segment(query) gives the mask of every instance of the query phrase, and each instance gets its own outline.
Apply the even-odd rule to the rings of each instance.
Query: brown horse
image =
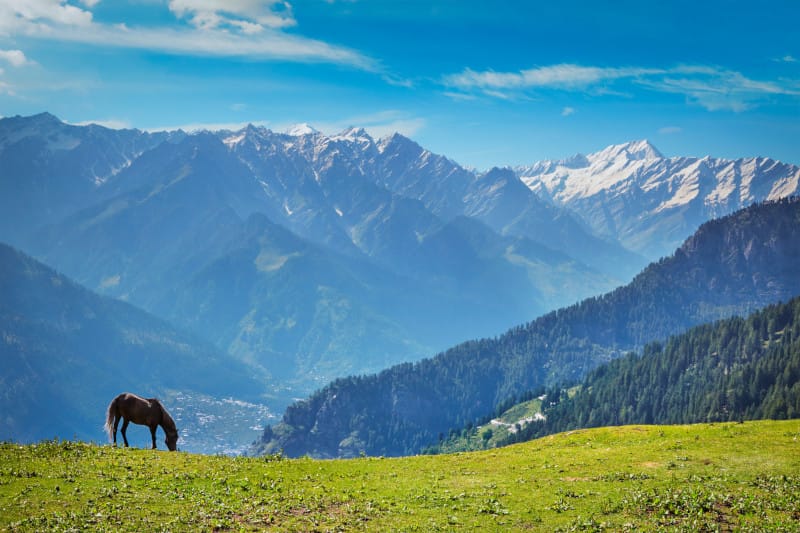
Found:
[[[145,399],[130,393],[124,393],[117,396],[108,406],[105,428],[111,440],[116,444],[116,435],[119,419],[123,418],[123,424],[121,430],[125,446],[128,447],[126,432],[129,422],[149,426],[152,437],[152,448],[156,450],[156,434],[157,426],[161,426],[166,435],[165,443],[170,451],[175,451],[178,434],[174,421],[157,398]]]

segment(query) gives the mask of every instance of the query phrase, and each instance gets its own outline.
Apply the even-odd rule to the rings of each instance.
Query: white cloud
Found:
[[[292,12],[291,6],[288,2],[281,0],[169,0],[169,9],[179,17],[188,17],[191,23],[195,26],[202,29],[214,29],[222,27],[237,27],[245,33],[250,34],[259,32],[265,28],[282,28],[296,25]]]
[[[356,51],[301,36],[284,33],[278,28],[294,23],[287,3],[280,1],[230,0],[171,0],[175,13],[191,17],[193,25],[189,27],[182,26],[130,27],[124,24],[111,25],[92,21],[92,13],[66,3],[62,0],[0,0],[0,35],[23,35],[31,38],[82,43],[108,47],[131,48],[175,54],[217,57],[243,57],[259,60],[280,60],[300,62],[322,62],[339,64],[374,72],[382,70],[377,62]]]
[[[568,116],[572,115],[576,112],[575,108],[567,106],[562,109],[561,116],[567,117]]]
[[[26,57],[24,53],[20,50],[0,50],[0,60],[3,60],[15,67],[19,67],[31,63]]]
[[[681,133],[683,131],[681,127],[675,126],[666,126],[659,129],[657,133],[664,135],[669,135]]]
[[[72,5],[66,4],[64,0],[0,0],[0,33],[12,34],[21,27],[31,26],[45,28],[51,23],[83,27],[89,26],[92,22],[92,13]]]
[[[477,72],[467,68],[461,73],[445,77],[444,84],[459,89],[502,90],[532,88],[559,88],[575,90],[606,81],[624,78],[634,78],[640,76],[655,74],[662,71],[652,69],[587,67],[573,64],[561,64],[549,66],[540,67],[514,72],[501,72],[489,71]]]
[[[461,72],[443,78],[443,85],[467,95],[481,94],[497,98],[509,98],[535,90],[557,90],[575,92],[591,92],[597,95],[625,94],[629,91],[620,92],[619,87],[630,89],[637,86],[660,92],[685,95],[688,100],[712,111],[725,110],[740,112],[760,104],[770,97],[781,96],[800,97],[800,82],[791,80],[769,81],[753,80],[738,72],[707,66],[681,66],[665,69],[630,67],[591,67],[569,64],[558,64],[513,72],[475,71],[468,68]]]
[[[711,111],[726,110],[741,112],[755,107],[767,98],[781,95],[796,97],[800,96],[800,85],[796,82],[781,83],[753,80],[738,72],[703,66],[682,66],[670,70],[667,76],[640,81],[643,85],[658,91],[685,95],[687,99],[702,106]]]

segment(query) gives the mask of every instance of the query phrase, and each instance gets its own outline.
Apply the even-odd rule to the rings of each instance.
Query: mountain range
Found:
[[[0,241],[100,296],[120,299],[208,345],[199,351],[215,350],[261,383],[261,400],[277,411],[339,377],[371,373],[436,353],[466,339],[495,336],[515,325],[626,283],[650,261],[659,259],[664,240],[680,242],[709,217],[723,215],[749,202],[795,193],[798,168],[767,159],[727,161],[703,158],[705,168],[732,168],[741,190],[707,210],[708,194],[686,194],[692,183],[721,197],[725,172],[691,173],[678,163],[692,158],[665,158],[646,142],[629,143],[567,161],[537,163],[526,169],[495,168],[482,172],[467,169],[397,133],[378,140],[357,127],[329,136],[303,125],[282,134],[251,125],[237,131],[153,132],[70,125],[47,113],[0,119]],[[549,182],[577,184],[597,182],[596,192],[574,205]],[[223,400],[198,389],[211,402]]]
[[[562,161],[544,161],[514,169],[520,179],[541,197],[580,216],[597,234],[619,241],[629,249],[653,259],[668,255],[691,233],[705,221],[725,215],[756,202],[787,197],[800,192],[800,167],[761,157],[732,160],[707,157],[665,157],[649,142],[644,140],[609,147],[587,156],[579,154]]]

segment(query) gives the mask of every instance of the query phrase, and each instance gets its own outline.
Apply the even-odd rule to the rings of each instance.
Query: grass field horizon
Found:
[[[571,531],[647,531],[664,530],[723,531],[800,531],[800,420],[665,426],[624,426],[572,431],[505,448],[434,456],[332,460],[208,456],[64,441],[48,441],[30,445],[0,443],[0,528],[4,531],[112,530],[117,531],[445,531],[474,530]]]

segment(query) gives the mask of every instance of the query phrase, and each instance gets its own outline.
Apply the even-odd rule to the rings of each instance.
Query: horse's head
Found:
[[[177,431],[171,431],[166,434],[166,438],[165,443],[170,451],[175,451],[178,438],[178,434]]]

